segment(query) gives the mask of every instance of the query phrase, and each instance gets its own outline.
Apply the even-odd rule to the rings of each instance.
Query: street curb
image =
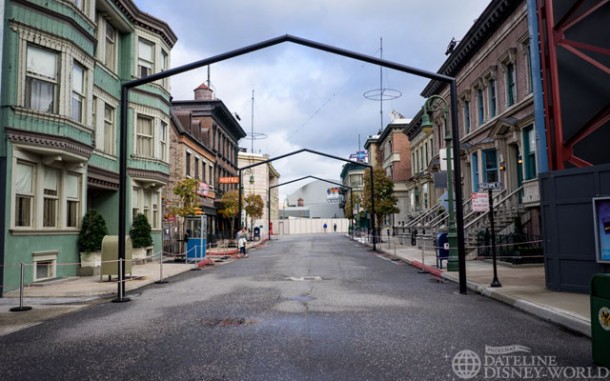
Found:
[[[591,323],[578,317],[572,315],[564,311],[548,307],[525,300],[514,297],[498,291],[492,287],[480,285],[471,281],[467,281],[467,288],[479,294],[509,305],[529,314],[558,325],[585,336],[591,338]],[[427,271],[432,275],[451,282],[459,283],[459,279],[456,275],[428,265],[424,265],[420,262],[415,260],[404,258],[382,248],[377,251],[379,251],[399,259],[412,266]],[[367,246],[371,246],[369,243],[363,243]]]
[[[529,314],[561,326],[591,338],[591,327],[589,322],[569,314],[564,311],[548,307],[499,292],[494,288],[488,286],[484,286],[468,281],[466,286],[471,290],[479,294],[496,300],[514,307]],[[443,273],[442,278],[458,284],[459,280],[452,274]]]

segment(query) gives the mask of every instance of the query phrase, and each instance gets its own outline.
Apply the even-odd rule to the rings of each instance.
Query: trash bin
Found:
[[[593,361],[597,364],[606,367],[610,367],[610,338],[610,274],[595,274],[591,281],[590,295],[591,317],[591,336]]]
[[[436,255],[437,268],[442,269],[442,260],[448,260],[449,251],[446,247],[448,243],[448,233],[437,233],[435,241]]]

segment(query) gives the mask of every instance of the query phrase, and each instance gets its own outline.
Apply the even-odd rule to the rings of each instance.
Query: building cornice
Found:
[[[109,171],[104,169],[89,165],[87,169],[87,180],[89,185],[95,188],[100,188],[110,190],[119,190],[119,174],[114,172]]]
[[[506,20],[506,16],[512,13],[519,5],[523,3],[523,0],[492,0],[488,6],[480,16],[438,71],[439,74],[455,77],[459,72],[480,49],[487,41],[492,34],[496,32],[501,25]],[[432,80],[424,89],[420,95],[427,98],[440,92],[447,84]]]
[[[66,137],[57,136],[37,133],[29,131],[7,128],[5,129],[7,138],[11,143],[26,146],[65,152],[73,156],[77,156],[87,160],[91,157],[93,151],[93,147]]]
[[[155,171],[151,171],[139,169],[129,168],[128,170],[128,174],[132,179],[141,181],[158,183],[165,184],[169,183],[169,174],[167,174]]]

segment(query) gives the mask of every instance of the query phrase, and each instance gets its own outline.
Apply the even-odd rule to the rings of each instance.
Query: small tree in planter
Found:
[[[90,209],[85,215],[82,222],[77,244],[80,252],[81,266],[81,275],[94,275],[94,268],[99,268],[101,265],[101,247],[104,236],[108,234],[107,226],[103,217],[94,209]],[[83,268],[89,268],[89,270],[83,270]]]
[[[133,259],[146,259],[146,254],[147,248],[153,245],[153,242],[151,234],[151,226],[148,221],[146,216],[143,214],[138,214],[135,218],[130,229],[129,234],[131,238],[133,249]]]

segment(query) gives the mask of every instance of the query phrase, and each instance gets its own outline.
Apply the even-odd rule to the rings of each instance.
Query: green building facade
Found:
[[[24,264],[26,284],[77,275],[79,271],[78,235],[82,218],[88,209],[95,209],[104,217],[111,235],[118,234],[119,140],[119,107],[121,83],[169,68],[170,52],[177,38],[166,23],[140,11],[131,0],[11,0],[4,3],[2,22],[0,131],[3,137],[0,143],[0,173],[2,180],[0,196],[5,200],[0,208],[2,231],[0,238],[0,294],[20,288],[20,263]],[[128,123],[128,178],[129,182],[127,228],[137,213],[146,214],[152,227],[155,253],[161,251],[162,191],[169,178],[169,151],[170,97],[168,80],[161,80],[130,91]]]

